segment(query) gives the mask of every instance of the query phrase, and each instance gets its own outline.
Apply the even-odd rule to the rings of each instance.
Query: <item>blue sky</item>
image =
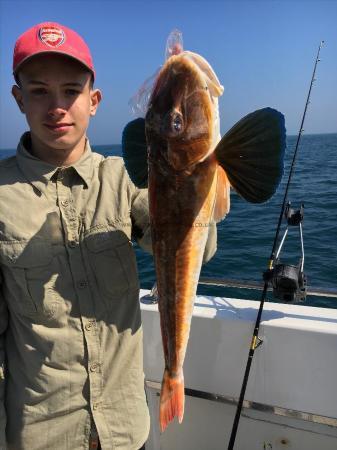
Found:
[[[216,1],[208,0],[172,1],[89,1],[0,1],[0,148],[15,148],[20,136],[27,128],[24,117],[18,110],[9,92],[13,83],[11,72],[12,52],[16,38],[27,29],[36,24],[46,20],[55,21],[75,29],[84,37],[91,49],[97,74],[96,86],[103,90],[103,101],[96,116],[92,121],[88,132],[91,143],[98,145],[120,143],[122,128],[133,118],[127,102],[141,85],[163,62],[167,36],[173,28],[178,28],[183,32],[184,48],[199,53],[209,61],[226,90],[220,100],[221,131],[223,135],[239,118],[254,110],[268,105],[284,112],[288,134],[296,134],[300,124],[315,58],[320,40],[324,39],[326,43],[321,52],[321,62],[318,67],[317,78],[304,128],[306,133],[337,132],[337,1],[286,0]]]

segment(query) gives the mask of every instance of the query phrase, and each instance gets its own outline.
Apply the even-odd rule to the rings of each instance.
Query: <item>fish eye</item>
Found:
[[[183,120],[180,114],[175,114],[173,118],[173,123],[172,121],[173,129],[174,131],[178,133],[182,130],[183,126]]]

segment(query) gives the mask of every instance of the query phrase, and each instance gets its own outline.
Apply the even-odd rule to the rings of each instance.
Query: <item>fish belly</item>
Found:
[[[184,404],[184,389],[183,366],[189,335],[194,302],[204,251],[208,236],[208,230],[213,211],[216,183],[213,167],[203,163],[199,169],[194,174],[185,176],[180,175],[175,178],[161,176],[154,170],[149,172],[150,211],[153,247],[156,271],[158,292],[158,299],[165,364],[160,405],[160,423],[163,430],[176,414],[180,422],[183,418]]]

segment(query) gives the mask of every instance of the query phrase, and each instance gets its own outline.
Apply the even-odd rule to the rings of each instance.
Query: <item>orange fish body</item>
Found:
[[[149,186],[153,247],[156,269],[158,293],[159,298],[158,302],[161,320],[161,325],[165,362],[165,369],[161,399],[160,414],[160,422],[162,430],[174,416],[174,411],[177,410],[179,421],[183,420],[184,398],[183,365],[189,334],[194,300],[201,268],[203,255],[208,235],[208,228],[212,214],[215,191],[215,163],[207,160],[197,166],[192,174],[180,174],[173,178],[162,178],[159,171],[151,165],[149,173]]]
[[[189,334],[194,301],[205,247],[208,236],[208,230],[213,214],[217,183],[217,163],[212,154],[203,159],[208,154],[213,142],[213,107],[205,82],[194,64],[181,55],[171,57],[160,74],[150,102],[150,106],[147,118],[147,136],[149,156],[149,197],[153,247],[157,279],[158,297],[165,362],[165,368],[160,403],[160,423],[162,431],[176,414],[180,422],[183,418],[184,406],[184,389],[183,366]]]

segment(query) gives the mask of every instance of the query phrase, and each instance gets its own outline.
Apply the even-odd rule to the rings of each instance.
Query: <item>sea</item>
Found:
[[[315,135],[303,135],[300,141],[294,170],[287,198],[295,210],[304,204],[304,216],[302,224],[304,247],[304,272],[307,278],[308,290],[312,288],[337,291],[337,134],[319,134]],[[249,204],[232,191],[231,196],[231,210],[225,219],[217,225],[218,234],[216,255],[202,268],[201,276],[236,280],[242,282],[263,282],[263,272],[267,270],[289,173],[296,143],[297,136],[288,136],[283,179],[275,195],[265,204]],[[290,226],[279,257],[281,263],[298,266],[302,252],[298,226]],[[197,294],[260,300],[261,291],[206,285],[199,284]],[[141,288],[150,289],[155,281],[155,272],[152,256],[146,253],[135,244]],[[307,295],[304,305],[331,308],[337,308],[337,298]],[[121,155],[121,145],[91,145],[95,151],[104,155]],[[0,150],[0,159],[13,155],[15,149]],[[271,302],[279,302],[270,291],[266,299]],[[280,232],[281,239],[287,225],[284,219]]]

